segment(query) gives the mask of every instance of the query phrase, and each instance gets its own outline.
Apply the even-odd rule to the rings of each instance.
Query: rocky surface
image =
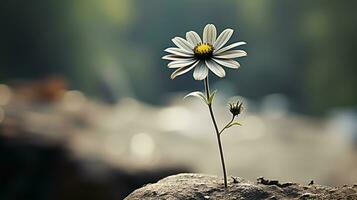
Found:
[[[262,177],[257,179],[257,182],[253,182],[237,177],[233,177],[229,179],[228,188],[225,190],[222,179],[215,176],[204,175],[200,174],[189,174],[180,174],[167,177],[154,184],[149,184],[141,188],[136,190],[127,197],[126,200],[146,199],[150,200],[165,199],[172,200],[203,199],[220,199],[224,200],[243,199],[250,199],[254,200],[263,199],[357,199],[357,185],[337,187],[329,187],[314,184],[312,180],[309,185],[302,185],[295,183],[281,183],[276,180],[267,180]]]

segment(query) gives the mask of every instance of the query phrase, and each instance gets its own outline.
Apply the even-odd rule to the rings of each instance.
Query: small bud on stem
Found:
[[[231,103],[229,104],[230,108],[229,109],[233,116],[233,117],[237,116],[242,113],[243,109],[244,109],[243,106],[243,102],[239,101],[235,102],[237,103]]]

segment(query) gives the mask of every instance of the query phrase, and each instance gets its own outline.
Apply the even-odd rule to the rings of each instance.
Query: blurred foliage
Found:
[[[246,48],[249,57],[241,59],[242,66],[237,73],[229,73],[224,83],[232,89],[234,93],[254,99],[273,93],[284,93],[291,102],[294,110],[310,113],[320,113],[335,106],[353,106],[357,104],[356,81],[356,58],[354,54],[357,40],[355,36],[357,29],[355,21],[357,15],[354,9],[357,3],[351,0],[341,2],[336,0],[328,1],[286,1],[282,0],[270,1],[246,0],[237,1],[191,0],[172,1],[158,0],[147,1],[141,0],[85,0],[73,1],[37,0],[33,1],[19,0],[4,0],[0,9],[1,24],[2,30],[0,34],[0,81],[5,82],[15,79],[36,79],[47,75],[58,74],[69,80],[72,87],[103,98],[110,101],[126,96],[135,97],[153,103],[163,103],[159,100],[169,92],[192,89],[192,85],[197,89],[202,89],[202,83],[194,82],[191,76],[181,77],[174,81],[169,80],[170,70],[166,69],[166,62],[159,59],[164,54],[163,49],[172,45],[170,39],[177,35],[183,36],[188,29],[200,32],[206,23],[215,23],[220,32],[227,27],[235,29],[233,40],[243,40],[248,42]]]
[[[303,16],[303,36],[308,45],[309,52],[308,61],[304,71],[304,79],[305,85],[304,89],[310,108],[314,111],[323,111],[324,109],[336,106],[347,106],[356,105],[357,101],[357,80],[355,76],[357,69],[356,67],[357,59],[354,53],[357,49],[357,40],[356,36],[357,28],[355,21],[357,17],[355,9],[357,5],[357,1],[348,1],[344,2],[333,1],[326,3],[313,2],[312,7],[307,10],[307,14]]]

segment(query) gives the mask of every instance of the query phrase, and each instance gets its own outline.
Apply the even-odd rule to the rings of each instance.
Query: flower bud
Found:
[[[235,103],[231,103],[229,104],[230,108],[229,109],[232,114],[234,117],[237,116],[242,113],[243,109],[244,109],[243,106],[243,102],[238,101]]]

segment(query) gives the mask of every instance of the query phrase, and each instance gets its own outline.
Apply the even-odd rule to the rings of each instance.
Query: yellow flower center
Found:
[[[209,53],[213,51],[213,49],[212,45],[205,43],[201,44],[198,44],[194,49],[194,53],[199,54],[205,54]]]
[[[207,59],[211,57],[214,49],[212,45],[207,43],[200,43],[194,48],[194,52],[195,56],[199,59]]]

